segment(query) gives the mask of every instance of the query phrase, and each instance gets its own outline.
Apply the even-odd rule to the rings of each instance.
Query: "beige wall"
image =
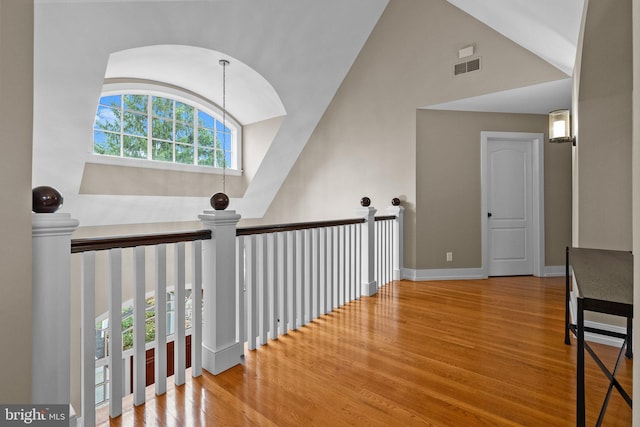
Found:
[[[0,246],[1,297],[0,302],[0,340],[3,344],[0,353],[0,403],[29,403],[31,399],[31,261],[31,174],[33,90],[33,0],[0,0],[0,127],[2,134],[3,154],[0,158],[0,181],[3,185],[4,206],[0,211],[0,218],[2,242]]]
[[[633,250],[634,254],[640,253],[640,91],[635,90],[633,94],[633,115],[632,119],[633,125],[633,146],[632,150],[633,156],[632,164],[633,176]],[[632,0],[633,38],[633,83],[636,88],[640,85],[640,0]],[[634,256],[634,309],[633,332],[633,341],[637,343],[640,338],[640,257]],[[637,363],[633,370],[633,395],[640,396],[640,367]],[[636,424],[640,421],[640,410],[639,405],[635,405],[633,412],[633,419]]]
[[[578,222],[578,246],[626,250],[632,250],[632,145],[631,141],[632,129],[631,104],[632,88],[631,0],[599,0],[589,2],[586,16],[580,69],[577,75],[579,79],[578,110],[577,172],[578,200],[576,211]]]
[[[417,179],[416,229],[418,269],[456,268],[480,268],[482,264],[481,229],[481,217],[480,132],[487,131],[544,133],[547,139],[548,119],[547,115],[463,112],[420,110],[417,114],[417,149],[416,153]],[[571,232],[571,145],[544,143],[545,207],[545,265],[550,266],[564,264],[565,247],[570,244]],[[446,262],[445,252],[454,252],[453,262]]]
[[[353,217],[362,196],[370,196],[373,206],[381,210],[389,206],[392,197],[400,196],[406,209],[405,268],[430,268],[435,266],[429,255],[425,259],[424,247],[437,254],[445,249],[437,243],[422,240],[424,223],[418,224],[417,194],[423,191],[416,169],[416,109],[443,102],[564,78],[564,74],[443,0],[392,0],[371,35],[267,213],[263,221],[273,223],[324,218]],[[453,65],[458,62],[457,49],[473,42],[482,61],[482,71],[457,77],[453,77]],[[476,220],[459,225],[472,236],[480,234]],[[461,255],[458,266],[476,267],[474,255],[465,256]],[[458,197],[448,197],[445,209],[454,210]],[[443,193],[447,192],[449,183],[441,183]],[[479,156],[477,163],[470,167],[480,169]],[[445,167],[455,168],[457,161]],[[470,196],[480,200],[478,194]]]

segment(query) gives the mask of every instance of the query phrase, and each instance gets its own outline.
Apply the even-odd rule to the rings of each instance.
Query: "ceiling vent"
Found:
[[[474,59],[460,63],[454,65],[454,75],[456,76],[462,74],[468,73],[474,71],[480,70],[480,58],[476,58]]]

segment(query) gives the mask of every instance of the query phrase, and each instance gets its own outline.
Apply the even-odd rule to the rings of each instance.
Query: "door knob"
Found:
[[[492,213],[490,212],[488,212],[488,217],[491,218],[492,217]]]

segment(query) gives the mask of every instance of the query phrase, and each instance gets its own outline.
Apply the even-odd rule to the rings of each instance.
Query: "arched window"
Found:
[[[240,170],[240,125],[227,115],[223,120],[222,113],[212,104],[208,105],[171,94],[145,90],[131,90],[115,92],[104,92],[100,98],[96,113],[93,130],[93,154],[128,159],[147,160],[153,162],[159,167],[167,163],[199,167]]]

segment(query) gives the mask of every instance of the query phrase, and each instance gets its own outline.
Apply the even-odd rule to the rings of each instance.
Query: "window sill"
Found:
[[[90,153],[86,159],[86,163],[127,167],[175,171],[201,173],[205,173],[219,175],[223,175],[223,169],[204,166],[191,165],[158,161],[126,158],[104,155]],[[224,169],[224,174],[232,176],[242,176],[242,170],[234,169]]]

